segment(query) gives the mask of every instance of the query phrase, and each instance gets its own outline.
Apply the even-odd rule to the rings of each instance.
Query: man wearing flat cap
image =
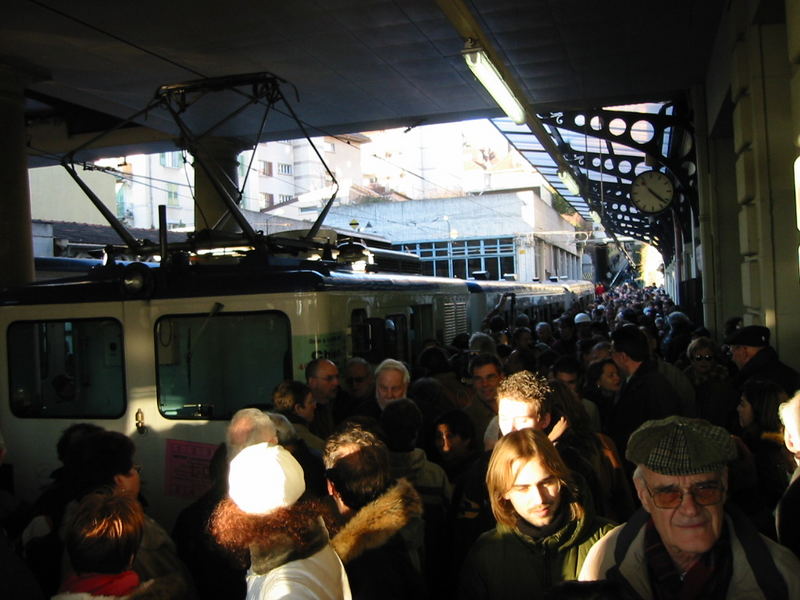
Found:
[[[777,353],[769,344],[770,336],[770,330],[766,327],[755,325],[751,325],[734,330],[724,341],[730,347],[733,361],[739,369],[734,382],[740,390],[747,379],[757,379],[771,381],[781,386],[790,398],[800,387],[800,375],[793,369],[779,360]]]
[[[613,580],[620,583],[631,599],[760,599],[771,600],[800,598],[800,561],[787,549],[759,534],[748,520],[736,511],[725,507],[728,484],[728,463],[736,458],[736,447],[728,431],[704,420],[674,416],[663,419],[647,421],[631,435],[625,457],[635,464],[634,482],[642,507],[629,521],[608,533],[591,548],[579,576],[580,580]]]

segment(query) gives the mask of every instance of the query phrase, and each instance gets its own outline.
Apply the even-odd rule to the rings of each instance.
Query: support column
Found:
[[[736,154],[736,188],[739,216],[740,249],[742,257],[742,294],[745,324],[764,324],[772,330],[773,344],[786,362],[800,367],[800,338],[796,335],[800,328],[800,314],[796,308],[800,299],[800,284],[798,280],[798,235],[794,197],[793,164],[797,152],[792,135],[792,115],[790,99],[790,65],[787,59],[787,32],[785,24],[770,25],[749,25],[742,30],[735,47],[732,61],[731,92],[734,103],[734,150]]]
[[[195,231],[215,228],[219,231],[235,233],[241,231],[238,225],[230,216],[226,217],[227,208],[220,197],[219,193],[212,183],[212,177],[221,182],[224,189],[228,190],[232,198],[236,198],[238,183],[238,155],[244,148],[241,143],[232,140],[220,138],[209,138],[201,141],[195,149],[196,157],[201,159],[211,171],[211,178],[196,160],[194,165],[195,181]]]
[[[0,158],[0,189],[2,193],[0,200],[0,257],[3,261],[3,267],[0,271],[0,287],[24,284],[34,280],[33,249],[24,112],[24,93],[25,78],[10,68],[0,64]]]

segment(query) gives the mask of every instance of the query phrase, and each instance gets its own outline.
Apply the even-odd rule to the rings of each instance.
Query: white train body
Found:
[[[0,425],[8,451],[6,462],[13,467],[15,492],[22,499],[33,500],[58,465],[55,444],[62,431],[72,423],[89,422],[132,436],[137,448],[136,461],[143,466],[143,493],[150,503],[150,512],[166,526],[207,484],[207,466],[213,447],[223,441],[228,417],[243,406],[267,402],[275,385],[287,377],[304,381],[304,368],[310,359],[323,355],[341,364],[350,356],[360,355],[375,363],[389,356],[413,363],[427,338],[449,343],[457,333],[474,330],[503,293],[514,292],[514,301],[505,307],[507,319],[522,311],[536,320],[554,318],[574,302],[586,303],[593,298],[593,286],[587,282],[530,283],[471,281],[415,276],[304,270],[252,270],[188,267],[166,277],[166,269],[137,270],[145,275],[144,286],[131,293],[120,282],[131,274],[121,266],[115,276],[33,286],[7,292],[0,299],[0,330],[3,335],[0,374]]]

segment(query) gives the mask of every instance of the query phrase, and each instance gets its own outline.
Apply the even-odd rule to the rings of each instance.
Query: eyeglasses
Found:
[[[134,464],[132,468],[134,470],[138,473],[141,474],[142,468],[142,466],[138,464]]]
[[[682,504],[685,493],[688,492],[692,497],[695,503],[699,505],[706,506],[718,504],[723,500],[725,489],[723,485],[717,481],[712,481],[693,485],[685,491],[675,486],[672,486],[651,490],[645,481],[644,484],[656,507],[664,509],[673,509],[678,507]]]
[[[712,356],[714,355],[696,355],[692,357],[692,360],[696,362],[705,361],[712,361],[714,357]]]

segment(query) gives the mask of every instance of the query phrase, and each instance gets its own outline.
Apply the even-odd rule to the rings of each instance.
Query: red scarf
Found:
[[[135,572],[130,570],[117,574],[96,574],[74,575],[69,576],[63,584],[60,591],[76,593],[88,593],[93,596],[127,596],[140,585],[140,576]]]

